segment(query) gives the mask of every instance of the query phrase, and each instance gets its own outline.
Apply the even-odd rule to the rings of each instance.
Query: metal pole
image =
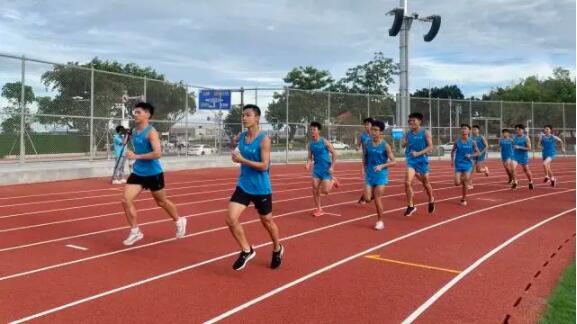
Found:
[[[241,131],[244,131],[244,126],[242,120],[242,110],[244,106],[244,88],[242,87],[240,88],[241,100],[241,106],[240,108],[241,112],[240,116],[241,120],[240,119],[241,127]]]
[[[259,106],[258,105],[258,89],[259,88],[255,87],[255,105]]]
[[[370,116],[370,94],[367,94],[367,118],[371,117]]]
[[[94,68],[95,67],[91,66],[91,78],[90,99],[90,137],[89,141],[90,147],[90,161],[94,160],[95,151],[94,153]]]
[[[409,87],[409,59],[408,61],[409,53],[409,33],[412,22],[412,17],[408,17],[408,10],[406,0],[400,0],[400,4],[405,10],[405,16],[401,28],[399,38],[399,43],[400,59],[399,63],[400,81],[399,88],[400,96],[400,100],[397,104],[398,108],[399,121],[399,125],[406,125],[409,112],[410,112],[410,99],[408,91]]]
[[[25,144],[24,140],[25,140],[24,134],[25,128],[25,74],[25,56],[22,56],[21,73],[21,89],[20,108],[20,112],[21,116],[20,121],[20,154],[19,159],[20,163],[25,163]]]
[[[189,120],[189,114],[190,112],[188,100],[188,85],[186,85],[184,90],[185,90],[185,140],[185,157],[188,156],[189,134],[188,136]]]
[[[329,142],[331,139],[331,94],[332,93],[328,92],[328,109],[327,120],[328,124],[327,129],[327,135]]]
[[[143,94],[144,100],[146,103],[147,99],[147,80],[146,76],[144,76],[143,81],[144,82],[143,85],[144,89],[143,87]]]
[[[437,139],[438,145],[441,145],[440,130],[440,98],[437,98]],[[439,157],[439,161],[441,159],[440,155]],[[449,141],[450,143],[450,140]]]
[[[534,103],[532,100],[531,105],[531,124],[533,127],[533,129],[535,124],[534,115]],[[535,157],[535,147],[536,143],[534,140],[534,138],[532,138],[532,154],[533,160]],[[530,137],[534,137],[530,135],[533,133],[531,132],[531,128],[530,127],[529,130]]]
[[[449,133],[450,141],[454,140],[453,139],[452,130],[453,125],[452,122],[452,100],[449,96]]]
[[[469,125],[472,125],[472,99],[469,99]]]
[[[432,113],[432,105],[431,96],[431,92],[429,89],[429,129],[432,137],[432,126],[433,122]]]
[[[566,124],[565,115],[565,104],[563,101],[562,106],[562,125],[563,129],[560,135],[563,140],[564,143],[565,141]],[[565,145],[565,143],[562,144]]]
[[[288,86],[286,88],[285,86],[286,98],[286,139],[285,158],[285,164],[288,164],[289,143],[289,94],[290,94]]]
[[[500,131],[504,130],[503,129],[503,102],[501,99],[500,104]]]

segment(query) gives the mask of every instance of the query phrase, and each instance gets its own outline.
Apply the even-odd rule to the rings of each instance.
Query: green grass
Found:
[[[553,293],[548,300],[548,306],[547,310],[542,318],[541,323],[544,324],[575,323],[576,315],[576,265],[574,260],[573,263],[566,269]]]

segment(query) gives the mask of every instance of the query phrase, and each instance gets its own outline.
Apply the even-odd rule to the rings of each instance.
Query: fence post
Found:
[[[499,130],[500,132],[503,128],[503,100],[500,100],[500,130]]]
[[[369,118],[370,116],[370,93],[367,93],[367,117],[365,118]]]
[[[449,97],[449,133],[450,141],[454,140],[453,139],[452,130],[453,126],[452,119],[452,99],[453,98]]]
[[[432,107],[432,104],[431,93],[429,90],[429,99],[428,97],[429,105],[429,128],[431,136],[432,136],[433,126]]]
[[[469,125],[472,125],[473,124],[472,119],[472,100],[470,97],[469,102]],[[485,132],[487,131],[485,128]],[[458,125],[459,127],[461,126],[459,125]]]
[[[144,100],[146,103],[147,99],[147,80],[146,76],[144,76],[143,81],[143,94]]]
[[[241,128],[241,132],[244,131],[244,126],[242,117],[243,115],[242,110],[243,112],[244,104],[244,88],[242,87],[241,86],[240,91],[241,99],[240,97],[241,102],[241,106],[240,108],[241,112],[240,116],[241,120],[240,119]]]
[[[438,145],[441,145],[440,132],[440,99],[441,98],[437,97],[437,139]],[[441,160],[441,156],[440,157],[439,155],[438,160]],[[451,141],[452,139],[448,140]]]
[[[90,151],[90,161],[94,160],[95,151],[94,153],[94,68],[92,64],[91,66],[91,73],[90,94],[90,135],[89,139]],[[106,131],[108,132],[108,128]]]
[[[563,144],[566,150],[565,136],[566,128],[565,106],[565,102],[563,102],[562,105],[562,124],[563,130],[560,135],[562,136]],[[563,154],[566,155],[566,154],[567,153]]]
[[[289,122],[289,94],[290,94],[288,86],[285,87],[286,97],[286,138],[285,157],[285,164],[288,164],[289,144],[289,127],[290,129]]]
[[[188,133],[189,123],[188,125],[189,112],[190,112],[188,100],[188,85],[185,85],[185,89],[184,87],[185,93],[185,157],[188,156],[189,137]]]
[[[529,137],[530,137],[535,137],[530,135],[533,133],[534,133],[534,127],[535,123],[534,116],[534,103],[535,102],[531,101],[531,126],[533,127],[528,127],[528,124],[527,126],[529,129]],[[534,141],[534,138],[532,140],[532,157],[534,160],[535,156],[535,151],[536,141]],[[533,128],[533,132],[531,132],[531,128]]]
[[[331,139],[331,92],[328,92],[328,99],[327,124],[328,122],[327,129],[327,135],[329,142]]]
[[[20,112],[21,116],[20,121],[20,154],[19,159],[20,163],[25,163],[25,141],[24,143],[25,138],[24,134],[25,130],[25,99],[26,101],[25,94],[25,57],[23,54],[22,58],[21,71],[21,89],[20,108]]]

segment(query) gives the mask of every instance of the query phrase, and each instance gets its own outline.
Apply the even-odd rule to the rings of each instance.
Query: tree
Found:
[[[398,74],[398,65],[394,63],[391,58],[385,58],[382,52],[378,52],[374,54],[373,59],[366,63],[348,69],[344,77],[331,87],[330,90],[342,92],[378,95],[386,95],[389,89],[389,85],[394,82],[393,77]]]
[[[196,108],[194,92],[188,92],[187,87],[182,83],[170,83],[164,82],[164,75],[158,73],[150,67],[143,68],[131,63],[124,65],[115,61],[103,61],[95,57],[91,62],[84,64],[73,62],[63,65],[54,66],[53,70],[46,72],[42,75],[42,80],[45,86],[56,93],[52,98],[44,98],[38,102],[38,110],[39,114],[59,115],[61,117],[49,116],[39,116],[39,121],[44,124],[52,124],[77,130],[82,134],[88,134],[90,125],[88,118],[69,117],[73,116],[90,117],[91,73],[90,68],[94,66],[94,103],[95,129],[96,135],[100,136],[107,131],[109,118],[121,118],[122,95],[126,94],[130,96],[143,96],[146,82],[146,100],[154,104],[156,109],[153,119],[158,120],[170,120],[170,123],[156,123],[155,126],[161,131],[167,131],[174,122],[181,118],[186,109],[185,102],[188,95],[188,105],[193,112]],[[130,100],[127,104],[128,108],[136,102]]]
[[[388,93],[389,87],[394,81],[393,77],[398,74],[398,65],[394,63],[392,59],[384,57],[383,53],[377,52],[369,62],[348,69],[344,77],[328,89],[344,94],[333,94],[331,100],[331,119],[338,123],[342,123],[358,125],[364,118],[368,117],[369,106],[371,116],[380,119],[390,119],[390,116],[394,114],[394,101]],[[349,127],[344,128],[338,128],[336,133],[341,140],[355,141],[357,129]],[[350,118],[345,119],[337,118],[339,116],[350,115]]]
[[[430,89],[432,99],[433,98],[442,98],[449,99],[447,98],[458,99],[463,99],[465,98],[460,88],[456,85],[447,85],[441,88],[435,87]],[[414,97],[427,98],[429,97],[429,88],[423,88],[416,91],[410,96]]]
[[[507,126],[511,126],[516,123],[521,123],[533,118],[534,124],[530,127],[541,127],[545,124],[552,124],[558,127],[562,122],[563,118],[562,105],[542,104],[540,103],[554,103],[567,102],[574,103],[576,98],[575,91],[576,84],[574,79],[571,79],[570,72],[557,66],[553,71],[553,75],[541,81],[537,76],[529,76],[510,86],[493,88],[489,93],[483,96],[483,100],[510,101],[519,101],[527,103],[525,104],[519,103],[511,106],[518,108],[511,108],[509,103],[503,111],[503,123]],[[533,115],[531,118],[531,106],[533,106]]]
[[[292,69],[286,76],[283,81],[288,84],[290,88],[294,89],[307,90],[315,90],[324,89],[331,85],[334,81],[331,77],[330,72],[324,70],[320,70],[310,66],[302,67],[301,65],[300,67]]]
[[[301,66],[290,71],[283,80],[291,90],[288,95],[289,111],[289,139],[292,141],[298,128],[304,128],[309,123],[314,120],[324,122],[327,117],[328,95],[325,93],[316,92],[313,90],[322,90],[332,85],[333,81],[328,71],[315,68],[310,66],[304,67]],[[272,125],[274,130],[278,132],[286,125],[287,95],[286,91],[281,93],[275,92],[272,101],[268,106],[266,112],[266,119]]]
[[[231,138],[232,138],[241,132],[242,128],[241,120],[242,114],[242,107],[239,105],[234,105],[231,109],[224,120],[224,129],[226,134]]]
[[[20,133],[21,113],[21,109],[20,104],[22,100],[21,96],[22,94],[22,82],[15,82],[13,83],[7,83],[2,87],[1,96],[7,99],[8,105],[3,108],[3,113],[7,116],[0,125],[2,129],[3,133],[11,134]],[[28,115],[30,110],[28,106],[35,100],[35,96],[31,86],[24,86],[24,101],[26,105],[24,112],[25,115]],[[30,123],[26,122],[25,125],[26,131],[30,131]]]

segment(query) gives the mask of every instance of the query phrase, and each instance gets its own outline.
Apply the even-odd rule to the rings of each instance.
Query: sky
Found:
[[[193,1],[168,0],[160,1],[127,0],[75,1],[1,0],[0,5],[0,53],[20,55],[57,62],[77,61],[83,63],[95,57],[151,67],[171,80],[209,87],[278,87],[283,85],[282,79],[293,67],[310,65],[330,71],[334,79],[342,78],[348,68],[368,62],[378,50],[398,63],[398,38],[389,37],[387,33],[394,18],[385,14],[391,9],[399,6],[399,2],[374,0],[240,1],[227,0]],[[561,66],[575,72],[575,0],[525,0],[441,1],[409,0],[409,12],[418,12],[420,16],[442,15],[442,25],[438,35],[431,43],[425,43],[422,38],[429,28],[427,23],[414,22],[410,36],[410,90],[457,83],[466,96],[482,94],[497,86],[506,86],[528,75],[549,76],[555,66]],[[0,58],[0,73],[18,75],[19,67],[15,62]],[[397,93],[397,85],[391,85],[391,93]]]

